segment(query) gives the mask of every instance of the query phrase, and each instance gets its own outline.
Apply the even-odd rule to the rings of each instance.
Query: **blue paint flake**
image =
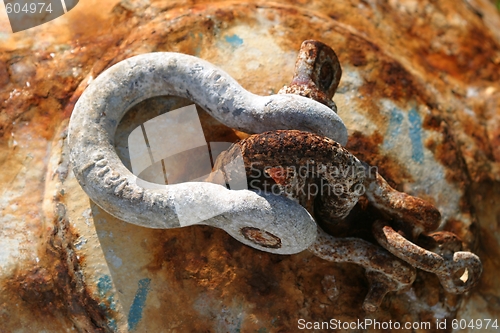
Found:
[[[404,116],[402,112],[396,108],[392,108],[390,112],[390,117],[387,135],[386,134],[386,139],[384,144],[387,149],[393,148],[398,141],[398,137],[401,133],[402,126],[404,118]]]
[[[98,290],[100,297],[104,297],[106,294],[112,290],[112,282],[110,276],[106,275],[104,275],[100,277],[97,284]]]
[[[238,36],[235,34],[231,36],[225,36],[225,38],[226,42],[230,43],[232,46],[237,47],[241,46],[243,43],[243,39],[242,39]]]
[[[128,318],[128,326],[129,330],[134,330],[142,318],[143,311],[149,290],[151,279],[147,278],[139,280],[138,285],[138,289],[135,296],[132,304],[129,311]]]
[[[410,124],[409,131],[409,135],[411,140],[412,146],[412,158],[416,163],[422,164],[424,159],[424,152],[422,140],[422,121],[420,116],[416,110],[413,107],[408,114],[408,119]]]
[[[109,319],[108,321],[108,325],[112,330],[116,332],[117,330],[117,325],[115,320],[113,319]]]
[[[99,307],[105,311],[106,311],[106,314],[108,325],[113,331],[117,331],[117,327],[115,319],[112,318],[112,313],[108,310],[116,311],[116,302],[114,301],[113,288],[111,277],[108,275],[103,275],[98,279],[97,286],[98,291],[100,298],[104,299],[106,295],[109,295],[105,301],[99,303]]]
[[[197,39],[196,43],[197,45],[194,50],[194,55],[199,57],[202,50],[201,44],[202,45],[203,34],[201,33],[199,33],[196,35],[192,32],[189,34],[192,39]]]
[[[391,133],[390,132],[391,137],[396,138],[400,134],[402,126],[403,118],[403,113],[397,109],[395,108],[391,110],[391,115],[389,127],[390,127]]]

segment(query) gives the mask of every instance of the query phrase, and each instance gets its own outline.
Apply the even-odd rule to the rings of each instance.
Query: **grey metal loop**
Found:
[[[114,150],[114,136],[119,121],[132,106],[146,99],[157,96],[172,95],[188,98],[203,108],[218,120],[230,127],[251,133],[282,129],[296,129],[308,131],[329,137],[344,145],[347,140],[347,130],[338,115],[326,106],[307,98],[295,95],[257,96],[245,90],[225,72],[205,61],[195,57],[177,53],[151,53],[132,57],[113,66],[104,72],[90,84],[76,104],[70,120],[69,133],[70,156],[74,173],[83,189],[96,204],[114,216],[128,222],[151,228],[173,228],[193,224],[206,224],[221,228],[243,243],[264,251],[282,254],[298,253],[306,249],[314,242],[316,235],[316,225],[313,219],[303,207],[283,197],[252,192],[247,190],[231,191],[219,185],[210,183],[184,183],[172,185],[139,185],[136,177],[122,163]]]

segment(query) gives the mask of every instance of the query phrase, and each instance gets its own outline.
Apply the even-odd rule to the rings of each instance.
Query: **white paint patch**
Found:
[[[0,242],[2,245],[0,248],[0,269],[6,269],[10,264],[14,264],[20,256],[19,246],[20,244],[19,240],[10,238],[4,237],[0,234]]]
[[[24,244],[27,242],[27,232],[18,226],[25,225],[25,220],[21,221],[13,215],[8,214],[0,217],[0,271],[6,271],[10,268],[15,267],[23,257],[22,249]],[[0,205],[0,212],[2,207]]]
[[[430,308],[433,315],[435,319],[445,319],[448,315],[449,317],[449,309],[446,309],[441,302],[438,302],[438,303],[431,307]]]
[[[359,92],[360,87],[363,87],[364,81],[359,72],[356,68],[349,66],[344,66],[342,69],[343,72],[341,81],[333,100],[337,104],[338,114],[345,124],[348,129],[353,127],[348,124],[355,124],[356,131],[361,131],[365,135],[370,136],[377,130],[377,126],[362,113],[358,112],[359,106],[358,101],[364,98]]]
[[[247,70],[257,70],[260,66],[260,62],[255,60],[251,61],[249,61],[245,66]]]
[[[275,20],[269,20],[264,14],[263,17],[259,17],[259,23],[251,26],[244,24],[233,26],[223,32],[216,44],[217,54],[217,60],[215,64],[223,69],[227,72],[238,82],[246,81],[245,89],[261,95],[269,94],[269,89],[262,88],[257,83],[272,77],[274,83],[271,87],[275,94],[281,88],[280,83],[285,84],[290,82],[293,74],[293,70],[298,50],[287,51],[282,48],[276,41],[276,35],[280,35],[280,23]],[[258,86],[263,90],[258,91],[253,89]],[[232,40],[241,41],[241,43],[231,43]],[[247,79],[250,74],[251,80]],[[201,56],[203,59],[203,50]]]
[[[342,77],[338,88],[336,94],[357,93],[359,89],[364,85],[364,81],[360,74],[358,70],[351,66],[346,65],[342,67]]]
[[[123,263],[121,258],[120,258],[115,254],[113,250],[109,250],[106,254],[106,258],[108,262],[112,264],[115,268],[119,268],[121,267]]]
[[[90,208],[87,208],[87,209],[83,211],[82,216],[85,220],[86,225],[90,227],[91,225],[92,212]]]
[[[472,117],[476,117],[476,115],[473,110],[467,107],[466,108],[465,106],[464,111],[468,116]]]
[[[466,91],[466,96],[467,98],[476,97],[479,95],[479,91],[477,87],[468,87]]]
[[[74,245],[77,250],[81,250],[83,246],[87,243],[87,239],[83,238],[85,237],[80,237],[75,243]]]

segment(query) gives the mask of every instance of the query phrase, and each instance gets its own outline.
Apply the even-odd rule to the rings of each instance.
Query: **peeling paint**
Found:
[[[151,279],[145,278],[138,281],[138,289],[135,296],[132,304],[129,311],[128,318],[128,326],[130,330],[134,330],[142,319],[143,311],[150,288]]]
[[[110,276],[106,275],[104,275],[98,279],[98,283],[97,284],[98,290],[100,297],[103,297],[112,290],[112,282]]]
[[[3,268],[9,264],[11,260],[16,259],[19,255],[19,247],[20,241],[16,239],[11,239],[0,237],[0,241],[2,245],[0,249],[0,268]]]
[[[83,246],[87,243],[87,239],[83,238],[85,237],[82,237],[78,238],[74,245],[77,250],[81,250]]]
[[[390,111],[390,116],[388,130],[384,143],[385,147],[389,150],[394,148],[394,147],[398,141],[400,135],[401,135],[404,116],[403,112],[396,107],[392,107]]]
[[[91,210],[92,209],[88,208],[82,213],[82,216],[85,220],[85,222],[90,228],[91,224],[91,217],[92,219]]]
[[[110,250],[106,252],[106,258],[115,268],[119,268],[122,266],[123,262],[121,258],[117,256],[114,252],[114,250],[110,249]],[[110,232],[109,237],[112,237],[112,233],[111,234]]]
[[[115,331],[117,330],[117,323],[115,318],[113,318],[114,313],[117,309],[115,298],[113,291],[113,286],[111,278],[109,275],[103,275],[98,279],[97,286],[99,297],[103,300],[99,304],[100,308],[106,311],[106,315],[107,323],[110,328]]]
[[[412,159],[416,162],[422,164],[424,159],[424,155],[423,150],[424,149],[422,141],[422,121],[420,116],[414,107],[408,112],[408,118],[410,125],[409,130],[409,134],[412,144]]]
[[[230,43],[232,46],[236,48],[241,46],[242,44],[243,46],[243,39],[241,39],[238,35],[234,34],[231,36],[225,36],[225,38],[226,42]]]

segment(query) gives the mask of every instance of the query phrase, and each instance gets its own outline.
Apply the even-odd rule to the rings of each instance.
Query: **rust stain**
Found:
[[[268,232],[260,230],[261,229],[250,227],[246,227],[242,229],[241,228],[241,232],[245,238],[255,243],[268,248],[281,248],[281,239],[278,237]]]
[[[65,214],[65,206],[61,203],[57,203],[58,217],[54,227],[40,248],[38,255],[40,259],[37,265],[29,268],[18,268],[13,276],[7,280],[1,289],[10,294],[9,298],[27,311],[34,313],[38,316],[43,316],[47,322],[49,317],[56,322],[61,322],[61,319],[70,320],[76,329],[81,332],[111,332],[112,330],[108,327],[106,310],[92,297],[80,275],[84,258],[77,258],[73,244],[79,236],[72,231]]]
[[[432,152],[437,161],[439,161],[445,168],[447,181],[458,184],[459,186],[463,188],[467,186],[469,182],[469,177],[464,170],[467,170],[466,165],[462,157],[458,146],[452,133],[450,128],[442,118],[431,113],[424,118],[423,127],[426,129],[438,131],[441,135],[440,141],[436,142],[434,139],[430,139],[425,142],[425,146]]]
[[[350,136],[346,148],[354,155],[372,166],[376,166],[379,172],[389,184],[392,187],[401,191],[401,184],[412,182],[414,181],[408,170],[398,162],[390,157],[380,153],[380,146],[383,142],[384,138],[378,131],[369,136],[365,135],[359,131],[355,131]]]
[[[481,80],[495,82],[500,79],[500,74],[498,70],[498,63],[494,62],[498,56],[500,49],[488,31],[473,25],[464,31],[464,34],[458,43],[454,43],[454,49],[453,54],[446,54],[447,50],[445,49],[433,52],[425,48],[419,49],[416,53],[424,59],[423,63],[427,65],[429,72],[436,71],[442,71],[464,82],[472,83]]]
[[[412,81],[412,77],[405,68],[396,62],[384,62],[380,68],[379,72],[380,76],[379,79],[387,85],[380,95],[387,96],[394,100],[410,100],[418,95],[421,91]]]
[[[26,121],[41,124],[57,124],[63,119],[69,117],[70,112],[62,112],[78,86],[87,75],[94,65],[91,60],[100,57],[114,41],[113,38],[107,37],[103,38],[95,37],[90,40],[73,42],[64,49],[58,49],[54,46],[43,51],[37,51],[25,56],[26,50],[19,50],[0,53],[0,63],[4,64],[4,70],[0,67],[1,80],[6,81],[0,92],[0,99],[4,101],[0,106],[0,136],[6,137],[12,129],[14,121]],[[55,128],[47,127],[39,132],[47,139],[51,138]]]
[[[498,272],[500,269],[500,249],[498,231],[500,228],[500,208],[498,205],[500,198],[500,183],[489,180],[478,183],[473,183],[470,196],[473,211],[477,214],[478,223],[473,226],[475,230],[470,230],[478,236],[472,246],[478,250],[478,254],[483,262],[484,272],[477,290],[482,295],[485,300],[494,302],[488,305],[491,311],[495,313],[499,311],[496,300],[500,299],[500,281],[498,278]]]
[[[259,252],[241,244],[222,231],[205,226],[197,226],[174,230],[152,232],[147,245],[147,252],[152,254],[152,260],[146,269],[156,275],[159,284],[167,287],[155,290],[155,294],[162,306],[158,309],[150,308],[144,315],[144,321],[155,320],[160,328],[167,329],[174,323],[182,322],[181,327],[186,330],[201,331],[215,331],[209,318],[224,312],[240,311],[238,303],[245,307],[252,306],[251,315],[256,321],[249,319],[243,321],[242,331],[253,331],[264,327],[279,331],[287,332],[295,330],[294,319],[302,310],[305,299],[309,299],[311,315],[320,317],[335,312],[335,316],[346,320],[358,318],[362,301],[359,297],[367,292],[366,280],[363,271],[352,265],[333,265],[307,253],[291,256],[282,256]],[[334,303],[325,295],[321,284],[324,274],[334,274],[342,287],[340,293],[341,301]],[[196,316],[204,320],[186,322],[181,319]],[[287,307],[283,308],[276,299],[287,299]],[[200,309],[200,302],[207,307]],[[242,316],[250,315],[247,311]]]
[[[500,297],[498,290],[499,285],[497,277],[494,272],[498,272],[500,268],[500,248],[498,244],[498,241],[490,231],[488,231],[488,228],[482,227],[480,231],[481,236],[480,249],[481,257],[483,261],[484,269],[485,273],[482,278],[478,291],[485,295],[495,295],[496,297]]]

